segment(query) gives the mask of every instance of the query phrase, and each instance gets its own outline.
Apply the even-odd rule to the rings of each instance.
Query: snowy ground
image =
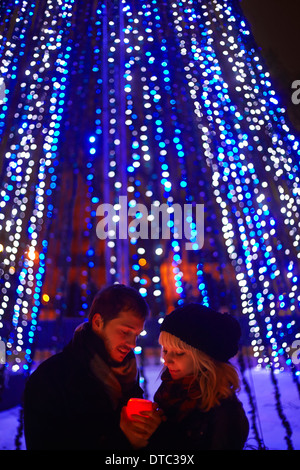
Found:
[[[258,418],[257,427],[266,447],[271,450],[287,450],[286,431],[276,409],[276,403],[274,386],[271,380],[270,372],[266,370],[260,370],[253,369],[246,371],[246,377],[248,382],[251,386],[252,394],[255,396],[258,408]],[[299,394],[290,374],[286,371],[277,375],[282,410],[292,430],[291,440],[294,450],[300,450],[300,407]],[[0,412],[0,450],[16,450],[15,440],[18,428],[20,411],[19,406],[8,410]],[[160,382],[159,374],[162,367],[154,363],[146,365],[144,372],[149,398],[151,399]],[[243,404],[251,424],[251,408],[249,404],[248,396],[243,386],[239,396]],[[248,442],[249,446],[258,447],[253,431],[251,430]],[[22,435],[20,449],[25,450],[24,439]]]

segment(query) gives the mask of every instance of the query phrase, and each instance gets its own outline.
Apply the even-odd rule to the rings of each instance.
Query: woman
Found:
[[[149,447],[153,449],[194,450],[239,450],[243,449],[249,430],[249,425],[241,403],[236,397],[236,393],[239,389],[239,377],[234,367],[227,361],[237,353],[241,331],[238,322],[230,314],[222,314],[200,304],[190,304],[176,309],[170,314],[166,316],[161,326],[159,341],[162,346],[162,353],[165,365],[165,370],[162,375],[162,383],[154,396],[154,400],[164,412],[166,419],[159,427],[150,440]]]

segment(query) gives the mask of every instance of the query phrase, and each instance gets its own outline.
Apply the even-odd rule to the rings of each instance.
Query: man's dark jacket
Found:
[[[55,450],[103,450],[110,449],[119,450],[131,448],[130,443],[119,427],[121,409],[127,402],[130,397],[143,397],[143,390],[139,387],[137,378],[129,384],[122,388],[122,396],[117,405],[113,403],[105,382],[100,380],[91,370],[90,363],[92,350],[109,365],[109,359],[101,339],[87,325],[79,341],[72,340],[62,352],[51,357],[41,364],[31,375],[25,388],[24,399],[24,417],[26,446],[28,450],[50,449]],[[130,352],[124,361],[135,361],[134,353]]]

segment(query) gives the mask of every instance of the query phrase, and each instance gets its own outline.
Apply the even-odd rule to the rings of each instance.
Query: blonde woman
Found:
[[[165,369],[162,375],[162,382],[154,397],[155,401],[164,412],[166,419],[159,427],[150,440],[149,446],[155,449],[192,450],[239,450],[243,449],[249,430],[249,424],[241,403],[236,397],[236,393],[239,389],[239,378],[236,369],[227,361],[238,352],[238,344],[241,334],[239,323],[230,315],[217,312],[212,309],[199,304],[188,304],[175,310],[166,316],[161,326],[159,341],[162,346],[162,354],[164,361]]]

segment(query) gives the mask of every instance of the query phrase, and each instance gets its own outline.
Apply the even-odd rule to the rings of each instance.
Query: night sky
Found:
[[[299,79],[300,75],[299,53],[300,37],[299,19],[300,15],[300,2],[293,0],[281,1],[283,0],[241,0],[241,5],[251,25],[252,31],[258,44],[262,49],[263,54],[274,53],[282,63],[292,79]]]
[[[252,32],[265,60],[277,90],[280,94],[283,100],[284,104],[288,110],[289,116],[296,128],[300,131],[300,105],[296,106],[291,103],[291,85],[293,81],[300,79],[300,63],[299,59],[300,39],[300,30],[299,26],[300,10],[300,2],[296,0],[240,0],[240,4],[251,27]]]

